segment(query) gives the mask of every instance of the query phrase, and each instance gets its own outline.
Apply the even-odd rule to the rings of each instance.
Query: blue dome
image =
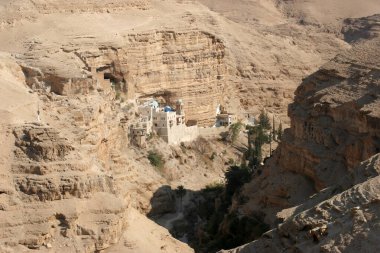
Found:
[[[164,112],[169,112],[173,111],[171,107],[169,106],[165,106],[164,108]]]

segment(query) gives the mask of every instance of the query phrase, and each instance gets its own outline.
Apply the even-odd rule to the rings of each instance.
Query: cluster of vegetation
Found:
[[[236,141],[243,126],[243,125],[240,121],[236,123],[235,123],[230,126],[231,136],[231,142],[234,143]]]
[[[258,124],[254,126],[247,126],[248,134],[248,149],[243,160],[249,160],[248,166],[243,163],[239,167],[231,157],[228,161],[229,167],[225,174],[225,184],[219,183],[215,183],[208,185],[199,193],[200,197],[195,201],[191,210],[185,210],[185,215],[187,222],[187,231],[194,230],[187,234],[190,244],[194,247],[197,252],[216,252],[222,249],[228,249],[236,247],[254,240],[258,238],[264,233],[269,230],[269,226],[263,222],[266,215],[259,213],[253,213],[248,216],[241,215],[235,211],[231,210],[233,199],[241,204],[247,201],[247,197],[242,194],[241,190],[244,185],[252,179],[253,169],[259,165],[263,159],[262,150],[263,145],[277,139],[281,139],[282,135],[282,125],[280,124],[277,130],[265,112],[261,112]],[[234,143],[237,139],[244,125],[240,122],[230,125],[228,136],[228,140]],[[202,153],[206,153],[206,141],[200,139],[196,142],[195,149]],[[179,187],[176,191],[177,196],[181,198],[184,190]],[[211,161],[215,159],[217,153],[213,152],[210,157]],[[228,153],[223,150],[222,154]]]
[[[247,126],[248,134],[248,149],[243,160],[249,160],[248,166],[244,164],[237,166],[231,158],[229,162],[230,166],[225,175],[226,180],[225,185],[219,184],[208,185],[202,192],[202,197],[206,200],[197,205],[197,210],[193,212],[198,215],[194,220],[200,217],[203,222],[196,230],[203,233],[194,233],[194,237],[191,241],[192,246],[199,252],[215,252],[221,249],[226,249],[233,248],[256,239],[269,229],[269,226],[263,222],[265,215],[258,213],[252,214],[249,216],[242,216],[230,209],[234,197],[241,204],[248,200],[241,193],[242,186],[252,179],[253,168],[258,167],[263,158],[262,151],[263,145],[270,142],[277,137],[281,138],[282,132],[282,128],[281,123],[278,131],[275,131],[274,121],[272,125],[268,116],[265,112],[261,112],[258,124],[254,126]],[[235,142],[243,126],[241,122],[230,125],[229,136],[231,143]]]
[[[212,192],[214,191],[218,191],[222,192],[224,189],[224,184],[216,182],[212,183],[211,183],[207,185],[206,186],[203,190],[203,191],[208,192],[208,191]]]
[[[245,166],[232,166],[226,171],[225,175],[226,181],[226,187],[225,191],[227,199],[231,200],[234,193],[240,191],[241,187],[246,183],[250,181],[251,177],[251,170],[250,170]]]
[[[183,198],[186,194],[186,188],[185,190],[184,186],[181,185],[177,187],[175,191],[178,198],[179,196],[180,200],[180,210],[182,210],[182,204]]]
[[[226,249],[235,247],[251,241],[259,237],[270,228],[262,222],[263,217],[259,215],[255,215],[248,217],[244,216],[240,217],[236,212],[229,212],[233,197],[240,193],[242,186],[246,183],[250,181],[252,171],[245,166],[230,166],[225,175],[226,181],[225,185],[216,183],[207,186],[202,192],[202,196],[205,200],[197,208],[196,212],[204,222],[200,228],[203,232],[192,240],[192,245],[198,252],[215,252],[221,249]]]
[[[156,151],[152,151],[154,150],[148,152],[148,157],[147,157],[151,164],[157,168],[162,169],[165,163],[165,162],[162,155]]]
[[[258,124],[254,126],[247,126],[246,128],[248,131],[248,149],[245,154],[245,158],[249,161],[249,167],[254,168],[260,165],[261,161],[263,160],[262,153],[262,148],[265,143],[270,144],[274,140],[280,140],[282,137],[282,124],[280,123],[277,130],[275,128],[275,124],[274,119],[271,126],[270,120],[267,114],[263,110],[260,114]]]

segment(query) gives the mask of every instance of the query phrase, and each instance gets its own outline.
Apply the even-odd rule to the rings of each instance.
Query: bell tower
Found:
[[[184,114],[183,109],[183,103],[181,99],[179,99],[178,101],[177,99],[176,106],[176,114],[178,115],[182,115]]]

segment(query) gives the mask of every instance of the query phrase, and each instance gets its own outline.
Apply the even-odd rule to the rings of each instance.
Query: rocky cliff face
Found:
[[[10,166],[6,166],[1,170],[7,177],[3,184],[2,199],[2,227],[3,235],[1,239],[3,245],[14,247],[18,245],[23,245],[31,249],[39,249],[43,247],[65,247],[69,250],[76,248],[84,252],[91,252],[109,247],[113,243],[121,236],[126,225],[125,220],[127,204],[123,199],[115,195],[116,186],[111,177],[104,172],[94,170],[94,164],[82,157],[69,142],[73,140],[62,138],[56,129],[42,125],[34,124],[29,124],[10,129],[4,133],[9,141],[15,141],[15,146],[12,157],[9,158]]]
[[[379,73],[376,49],[379,45],[377,40],[357,47],[338,56],[314,74],[304,80],[296,92],[295,102],[289,106],[289,115],[291,119],[291,128],[286,131],[280,146],[263,170],[263,174],[255,178],[247,188],[247,192],[255,192],[250,203],[246,205],[248,211],[253,206],[258,209],[264,208],[271,212],[272,223],[275,212],[287,207],[299,204],[311,195],[327,187],[337,185],[337,178],[342,180],[350,173],[363,161],[380,151],[379,128],[379,82],[378,77]]]
[[[0,28],[15,24],[23,19],[34,20],[38,17],[39,14],[64,13],[78,13],[89,12],[108,13],[112,12],[115,13],[131,9],[148,9],[150,6],[150,0],[129,0],[125,1],[115,0],[98,1],[90,0],[81,1],[80,3],[74,0],[62,2],[58,1],[40,0],[17,0],[15,1],[6,1],[0,5],[4,10],[5,15],[0,18]]]
[[[109,252],[192,252],[190,248],[171,238],[167,232],[148,222],[145,216],[153,204],[170,212],[172,196],[159,198],[157,203],[149,203],[153,193],[162,185],[168,183],[163,174],[151,167],[144,152],[128,147],[128,125],[134,118],[133,103],[117,100],[114,85],[132,98],[156,95],[172,102],[178,98],[184,99],[188,119],[195,119],[202,125],[212,125],[217,103],[226,103],[232,111],[242,113],[241,108],[254,113],[264,107],[282,114],[299,79],[333,56],[338,49],[349,47],[342,40],[309,27],[303,27],[285,19],[270,1],[262,1],[253,8],[262,15],[269,8],[274,20],[258,15],[253,18],[249,10],[244,18],[228,9],[212,11],[194,1],[155,0],[105,1],[18,0],[0,2],[0,51],[10,52],[8,60],[0,62],[0,174],[3,179],[0,189],[0,251],[28,252],[32,248],[40,251],[95,252],[105,250]],[[335,177],[339,177],[349,171],[355,172],[358,164],[378,151],[378,74],[377,50],[370,54],[364,46],[339,57],[306,81],[297,92],[299,97],[289,111],[293,121],[281,147],[266,169],[246,189],[247,193],[255,192],[255,196],[241,210],[246,214],[261,208],[271,223],[274,219],[276,211],[299,203],[322,188],[332,185]],[[154,139],[150,144],[166,154],[168,178],[181,184],[206,185],[220,176],[209,168],[221,167],[228,161],[219,157],[211,159],[213,151],[227,148],[207,141],[173,148]],[[238,1],[252,9],[251,1]],[[345,190],[351,182],[349,177],[342,186]],[[293,210],[281,216],[286,219]],[[327,173],[333,167],[335,175]],[[332,194],[318,198],[327,199]]]
[[[262,174],[257,174],[245,188],[244,195],[250,197],[248,202],[237,210],[248,215],[262,210],[266,215],[266,221],[274,225],[275,229],[265,234],[264,237],[233,252],[335,252],[339,251],[354,252],[361,250],[376,250],[377,244],[373,242],[379,233],[377,226],[379,222],[377,207],[379,199],[379,163],[378,158],[380,150],[380,86],[379,77],[380,73],[379,52],[380,40],[374,39],[358,45],[340,54],[314,74],[305,79],[296,91],[295,102],[288,107],[291,124],[274,155],[262,169]]]
[[[362,164],[357,170],[361,176],[354,179],[354,186],[339,194],[333,193],[325,200],[316,204],[313,199],[294,209],[295,213],[274,229],[266,233],[258,240],[243,246],[237,249],[223,252],[227,252],[234,253],[239,252],[243,253],[258,252],[340,252],[377,251],[380,249],[377,240],[379,233],[379,225],[380,221],[378,217],[379,200],[380,196],[379,192],[380,178],[379,155],[376,155]]]
[[[32,248],[40,251],[95,252],[106,249],[121,241],[122,251],[144,252],[140,244],[133,241],[126,233],[132,233],[127,226],[135,226],[134,219],[145,222],[147,231],[155,231],[157,237],[169,236],[167,231],[157,229],[154,224],[145,221],[142,213],[150,211],[150,202],[153,192],[166,181],[160,174],[149,166],[147,161],[137,161],[129,157],[137,157],[133,150],[125,150],[128,145],[126,117],[133,115],[133,110],[123,109],[119,102],[114,101],[115,93],[110,89],[89,89],[86,93],[78,92],[74,95],[69,93],[65,96],[59,96],[46,90],[47,86],[40,84],[46,77],[41,71],[23,66],[23,70],[27,78],[21,79],[20,68],[11,75],[17,75],[16,83],[26,88],[26,84],[33,88],[24,93],[39,95],[38,106],[32,110],[34,119],[29,121],[29,116],[24,118],[28,123],[22,121],[26,105],[18,103],[19,113],[12,115],[14,120],[10,122],[2,121],[0,125],[1,141],[5,147],[0,150],[0,172],[3,177],[0,193],[1,231],[0,252],[27,252]],[[170,251],[192,251],[187,247],[176,240],[168,240],[165,247]],[[90,85],[96,85],[96,79],[82,79]],[[37,119],[37,109],[39,113],[40,123]]]
[[[111,82],[104,79],[104,74],[85,77],[72,78],[58,77],[34,67],[24,65],[21,67],[9,59],[12,63],[3,64],[1,84],[10,89],[21,87],[17,92],[22,94],[22,98],[4,107],[0,112],[4,117],[0,123],[1,141],[4,147],[0,151],[0,172],[4,177],[0,192],[1,229],[4,233],[0,240],[0,251],[21,252],[36,249],[42,252],[49,249],[69,251],[94,252],[107,249],[111,252],[152,252],[161,248],[165,252],[193,252],[189,247],[170,237],[168,231],[151,222],[144,214],[148,213],[152,207],[159,207],[161,213],[173,211],[172,203],[174,195],[151,202],[154,193],[161,186],[175,179],[177,183],[192,185],[197,188],[214,181],[227,159],[217,159],[211,163],[209,156],[212,150],[222,149],[225,147],[207,148],[212,144],[208,142],[197,152],[197,143],[172,148],[159,139],[152,139],[150,149],[159,149],[167,163],[162,171],[152,167],[146,158],[148,150],[135,149],[129,145],[128,135],[129,131],[128,126],[135,118],[135,105],[115,99],[115,91],[111,89]],[[145,239],[148,232],[153,243],[147,245]],[[30,100],[28,104],[24,100]]]
[[[170,100],[183,98],[189,119],[196,119],[202,125],[211,125],[214,121],[216,108],[219,103],[225,105],[229,111],[237,113],[243,119],[246,112],[254,116],[264,107],[287,123],[286,106],[293,98],[292,94],[300,79],[334,56],[338,49],[348,47],[345,43],[330,34],[322,33],[310,27],[299,26],[284,18],[271,1],[254,2],[240,1],[236,5],[224,0],[220,5],[212,1],[201,1],[205,6],[195,1],[154,0],[150,1],[100,1],[90,0],[75,4],[71,2],[51,1],[32,1],[20,0],[0,4],[0,10],[3,23],[1,29],[5,39],[0,42],[0,50],[12,52],[21,64],[40,69],[45,77],[41,81],[41,85],[52,86],[52,91],[62,95],[68,92],[87,92],[92,85],[83,80],[92,74],[101,79],[101,73],[106,74],[112,81],[123,82],[126,91],[129,87],[129,98],[154,95],[161,95]],[[89,70],[92,66],[97,71],[98,76]],[[237,14],[236,10],[244,10],[243,15]],[[273,20],[266,15],[268,9]]]
[[[83,61],[91,68],[105,74],[110,73],[116,78],[124,81],[129,93],[128,97],[132,98],[142,96],[162,96],[170,103],[174,104],[177,99],[183,99],[188,120],[197,120],[200,125],[213,125],[215,121],[215,114],[217,106],[221,103],[221,98],[224,93],[226,82],[225,76],[228,75],[227,63],[225,57],[226,53],[224,43],[214,36],[205,32],[195,30],[182,32],[168,31],[153,32],[127,35],[123,46],[118,48],[103,47],[96,50],[80,50],[76,52]]]

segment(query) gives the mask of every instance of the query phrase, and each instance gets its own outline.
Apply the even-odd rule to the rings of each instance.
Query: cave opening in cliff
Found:
[[[104,72],[104,79],[109,80],[113,83],[117,83],[118,81],[116,77],[111,73],[106,72],[105,74]]]
[[[127,91],[126,82],[124,78],[120,75],[108,72],[105,72],[104,75],[104,79],[106,80],[110,80],[111,83],[114,89],[115,89],[118,91],[128,92]]]

